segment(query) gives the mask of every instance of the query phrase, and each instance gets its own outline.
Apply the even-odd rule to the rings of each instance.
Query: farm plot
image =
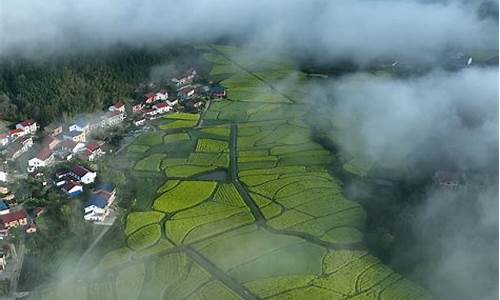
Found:
[[[160,167],[162,160],[167,156],[163,154],[153,154],[151,155],[146,157],[138,161],[134,167],[134,170],[139,171],[145,171],[156,172],[160,171]]]
[[[138,182],[130,182],[137,200],[132,203],[142,203],[141,211],[128,214],[125,232],[128,236],[126,247],[107,257],[109,270],[115,270],[132,261],[144,261],[142,276],[137,278],[135,298],[192,299],[239,299],[214,274],[210,274],[187,256],[182,249],[193,249],[261,299],[415,299],[426,296],[419,288],[406,281],[365,251],[326,249],[318,240],[345,248],[362,243],[365,214],[361,207],[343,196],[341,182],[327,172],[330,163],[336,159],[329,152],[311,140],[309,128],[298,118],[308,110],[303,106],[290,103],[265,103],[256,101],[282,101],[280,93],[263,86],[263,82],[220,56],[208,54],[207,58],[215,63],[213,75],[224,76],[230,99],[213,102],[205,116],[205,121],[213,121],[213,127],[177,131],[173,134],[157,133],[161,141],[152,136],[135,143],[130,152],[140,167],[132,172]],[[196,175],[229,167],[229,128],[227,122],[237,123],[237,170],[239,179],[266,219],[266,226],[258,226],[238,191],[232,184],[199,179],[192,181]],[[287,65],[271,64],[270,68],[259,68],[249,60],[242,63],[264,80],[287,87],[283,81],[290,75],[302,80],[303,74],[295,73]],[[199,116],[173,114],[156,122],[166,130],[196,126]],[[116,291],[111,283],[93,284],[88,292],[86,287],[84,297],[113,298]],[[140,196],[140,187],[147,182],[141,181],[142,175],[157,174],[158,179],[147,183],[147,192]],[[279,91],[293,97],[301,94],[292,88]],[[292,232],[300,233],[311,238],[296,238]],[[231,48],[220,47],[224,53],[232,52]],[[167,176],[166,182],[162,172],[157,172],[160,167]],[[148,280],[143,283],[145,273]],[[155,162],[146,159],[157,158]],[[162,230],[166,238],[161,238]],[[154,169],[156,173],[147,173]]]
[[[153,209],[167,213],[171,213],[194,206],[204,201],[210,197],[218,184],[216,182],[204,181],[181,181],[178,185],[159,196],[154,202]]]
[[[163,143],[163,139],[164,133],[152,132],[154,133],[145,133],[137,137],[134,141],[133,145],[138,144],[142,145],[151,146],[161,144]]]
[[[261,210],[268,220],[269,225],[278,230],[286,230],[306,233],[333,244],[358,244],[364,239],[361,231],[364,227],[365,215],[361,207],[357,204],[344,198],[341,193],[341,184],[324,171],[319,171],[332,161],[333,157],[328,152],[318,145],[310,141],[309,132],[298,122],[281,121],[262,125],[255,123],[242,125],[243,135],[238,138],[238,150],[246,155],[238,157],[239,177],[255,200],[258,196],[260,203],[266,203],[261,199],[267,199],[270,203],[259,205]],[[248,128],[258,127],[260,130],[253,130],[254,134]],[[260,153],[260,155],[250,156],[252,152]]]
[[[169,114],[161,118],[162,119],[155,120],[154,124],[157,124],[159,128],[166,131],[175,129],[190,128],[196,126],[200,116],[199,114],[177,113]]]
[[[190,141],[190,138],[188,134],[186,133],[177,133],[175,134],[168,134],[164,136],[164,142],[165,144],[182,142],[186,141]]]
[[[150,211],[148,212],[132,212],[127,215],[126,223],[125,234],[128,235],[145,226],[150,224],[159,223],[162,218],[163,218],[164,214],[159,212]]]
[[[320,275],[322,271],[322,264],[321,262],[326,250],[320,247],[309,244],[300,239],[293,237],[273,234],[263,230],[251,226],[247,228],[227,233],[199,243],[195,243],[194,247],[202,253],[220,268],[228,273],[242,283],[260,279],[278,276],[295,275]]]
[[[165,231],[168,237],[178,243],[188,243],[220,233],[253,222],[253,218],[240,195],[232,184],[220,184],[212,199],[199,205],[184,211],[177,213],[165,223]]]
[[[134,232],[128,236],[127,241],[128,246],[132,249],[137,251],[142,250],[148,248],[152,246],[157,242],[158,242],[161,237],[161,229],[159,224],[151,224],[143,227]]]

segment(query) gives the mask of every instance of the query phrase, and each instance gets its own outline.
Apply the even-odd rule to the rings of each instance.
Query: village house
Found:
[[[116,195],[116,189],[110,184],[101,184],[95,190],[84,208],[84,219],[88,221],[100,221],[102,222],[109,213],[111,204],[114,202]]]
[[[132,113],[136,113],[140,112],[144,108],[144,104],[142,103],[137,103],[132,105]]]
[[[10,212],[6,214],[0,215],[0,235],[5,236],[9,235],[8,234],[10,229],[22,226],[24,226],[28,225],[28,216],[25,210],[21,210],[14,212]]]
[[[222,98],[226,97],[226,90],[223,85],[217,84],[211,84],[209,90],[209,94],[211,98]]]
[[[155,95],[156,97],[155,93],[148,93],[144,95],[144,97],[143,102],[147,104],[150,104],[154,102],[155,100]]]
[[[26,135],[26,133],[23,129],[17,128],[9,131],[9,135],[12,140],[14,140],[20,137],[22,137]]]
[[[125,103],[123,101],[119,101],[108,108],[108,111],[111,112],[118,112],[125,113]]]
[[[73,177],[84,184],[89,184],[94,182],[97,174],[81,166],[75,166],[71,171],[71,176]]]
[[[83,187],[79,182],[71,180],[67,180],[63,185],[62,183],[62,191],[68,195],[68,196],[73,197],[77,196],[83,192]]]
[[[172,110],[172,106],[171,108],[167,103],[163,102],[159,103],[158,103],[153,106],[153,109],[156,110],[157,114],[163,114]]]
[[[64,140],[64,141],[60,143],[59,148],[61,151],[59,151],[59,155],[63,155],[64,156],[66,160],[70,160],[73,156],[74,154],[78,152],[85,147],[85,144],[78,142],[78,143],[71,140]],[[62,151],[63,153],[60,152]]]
[[[0,182],[6,182],[8,181],[8,177],[7,168],[1,165],[0,166]]]
[[[81,118],[82,119],[79,119],[74,123],[69,126],[69,130],[70,132],[75,131],[84,132],[84,134],[88,134],[91,130],[91,123],[89,120]]]
[[[168,99],[168,92],[165,90],[163,89],[155,93],[154,100],[157,101],[163,101]]]
[[[178,93],[178,98],[182,101],[184,101],[194,96],[196,91],[196,88],[192,86],[187,86],[182,88],[181,88],[177,91]]]
[[[53,137],[57,136],[63,132],[63,127],[61,124],[57,123],[54,123],[50,124],[44,128],[44,132],[50,136],[54,136]]]
[[[33,145],[33,140],[30,136],[21,140],[16,141],[8,146],[5,152],[6,152],[6,159],[9,160],[14,160],[16,159],[24,153],[28,151]]]
[[[67,132],[63,133],[63,139],[68,140],[70,140],[76,142],[85,142],[86,140],[86,133],[83,131],[75,130],[74,130]]]
[[[94,142],[87,145],[82,153],[83,158],[89,161],[93,161],[98,157],[106,153],[102,150],[102,149],[100,144],[95,142]]]
[[[38,126],[36,122],[33,120],[29,119],[21,122],[16,125],[16,129],[21,129],[26,134],[35,134],[38,128]]]
[[[50,148],[48,149],[54,150],[61,142],[60,140],[52,136],[48,136],[44,138],[42,142],[42,146],[45,147]]]
[[[146,119],[143,117],[139,117],[137,118],[133,121],[134,125],[138,127],[141,126],[145,125]]]
[[[0,215],[1,215],[5,214],[10,213],[10,209],[6,202],[2,200],[0,200]]]
[[[156,110],[151,108],[152,109],[147,109],[144,113],[143,115],[145,118],[149,118],[150,119],[154,117],[157,113],[157,111]]]
[[[171,79],[171,81],[175,83],[178,87],[188,84],[192,83],[197,74],[196,70],[192,69],[190,69],[185,72]]]
[[[463,185],[465,185],[465,176],[463,173],[457,172],[453,172],[441,170],[435,172],[435,174],[433,178],[434,183],[440,186],[454,188]]]
[[[125,115],[122,112],[118,111],[112,111],[114,112],[109,112],[104,116],[103,121],[103,126],[114,126],[120,123],[125,119]]]
[[[29,165],[28,171],[32,171],[36,168],[41,167],[45,167],[54,161],[54,152],[50,147],[46,146],[40,149],[36,156],[28,161],[28,167]]]
[[[7,146],[5,145],[9,144],[10,140],[9,135],[7,134],[0,134],[0,145],[3,146]]]

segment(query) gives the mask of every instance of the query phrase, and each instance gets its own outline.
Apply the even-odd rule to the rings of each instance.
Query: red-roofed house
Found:
[[[54,160],[54,153],[52,149],[48,147],[44,147],[40,149],[36,156],[28,161],[28,165],[33,168],[44,167],[45,167],[49,164]]]
[[[87,160],[92,161],[96,159],[98,157],[104,154],[105,154],[101,147],[101,145],[95,142],[93,142],[86,146],[85,150],[83,151],[83,155]]]
[[[85,184],[89,184],[94,182],[96,177],[96,172],[93,172],[81,166],[76,166],[71,170],[71,175],[80,181]]]
[[[19,210],[21,211],[11,212],[7,214],[1,215],[0,216],[0,235],[4,235],[4,236],[8,235],[8,231],[12,228],[15,228],[20,226],[24,226],[28,225],[28,216],[25,210]]]
[[[81,194],[83,191],[83,187],[79,182],[75,181],[66,181],[62,186],[62,191],[72,197]]]
[[[16,125],[16,129],[20,129],[24,131],[26,135],[27,134],[33,134],[37,132],[38,126],[36,122],[33,120],[29,119],[21,122]]]
[[[157,113],[158,112],[154,109],[147,109],[144,113],[144,117],[148,117],[150,118],[156,115]]]
[[[155,100],[155,94],[153,93],[146,93],[144,97],[144,101],[146,104],[150,104],[154,102]]]
[[[112,112],[116,112],[117,111],[123,113],[125,113],[125,103],[123,101],[119,101],[108,108],[108,111]]]
[[[163,102],[156,104],[153,107],[154,110],[156,110],[157,114],[162,114],[168,112],[172,110],[172,106],[171,108],[167,103]]]
[[[25,131],[23,129],[17,128],[9,131],[9,135],[12,139],[16,139],[25,135],[26,135]]]

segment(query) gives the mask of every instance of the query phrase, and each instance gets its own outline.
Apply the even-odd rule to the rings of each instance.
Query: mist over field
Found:
[[[170,43],[200,43],[221,40],[235,40],[244,48],[258,49],[262,56],[286,53],[307,61],[327,64],[343,61],[351,61],[362,67],[376,60],[403,61],[429,66],[429,72],[403,78],[386,74],[363,72],[328,79],[322,85],[310,85],[307,102],[321,112],[327,106],[336,129],[330,133],[341,149],[370,161],[388,163],[394,170],[430,174],[438,169],[485,173],[496,173],[498,164],[498,67],[481,67],[474,64],[455,71],[445,71],[439,65],[450,53],[498,51],[498,1],[430,1],[360,0],[318,1],[296,0],[255,1],[199,0],[173,1],[147,0],[143,1],[119,0],[100,1],[94,0],[69,1],[61,0],[34,1],[24,0],[5,0],[0,2],[0,59],[18,55],[32,59],[49,56],[98,50],[121,44],[129,46],[157,46]],[[496,299],[498,286],[498,188],[495,177],[483,188],[453,192],[431,189],[424,194],[422,202],[406,215],[402,213],[415,239],[410,242],[419,247],[397,249],[392,262],[396,264],[425,254],[428,260],[410,274],[432,290],[441,299]],[[172,67],[160,65],[151,69],[151,79],[172,73]],[[293,86],[296,78],[288,78],[282,86]]]

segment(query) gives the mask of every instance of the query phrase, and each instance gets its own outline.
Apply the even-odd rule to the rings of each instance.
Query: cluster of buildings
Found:
[[[0,134],[0,146],[4,147],[2,153],[7,160],[15,160],[24,153],[28,151],[33,145],[33,137],[36,133],[39,127],[37,123],[33,120],[29,119],[16,124],[15,128],[5,133]]]
[[[3,201],[0,201],[0,238],[7,237],[12,229],[17,228],[22,228],[25,232],[30,234],[36,232],[37,230],[35,219],[37,217],[45,211],[41,208],[34,210],[34,216],[30,216],[24,209],[17,207],[11,209],[8,204]]]
[[[55,177],[55,185],[60,188],[66,194],[71,197],[77,196],[83,192],[83,186],[88,185],[94,183],[97,175],[97,173],[90,170],[80,165],[76,165],[71,169],[61,169],[56,172]]]

